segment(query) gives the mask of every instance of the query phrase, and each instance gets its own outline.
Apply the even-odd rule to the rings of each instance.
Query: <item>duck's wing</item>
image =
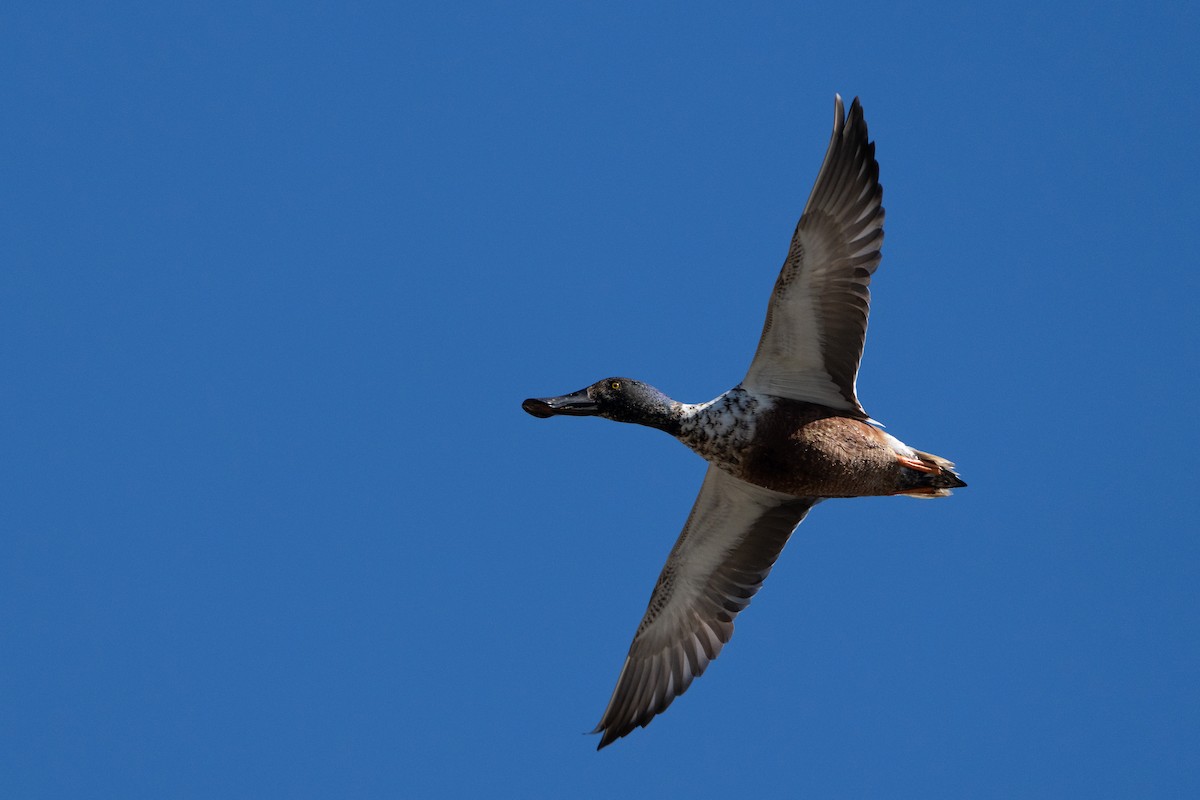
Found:
[[[746,607],[763,582],[790,535],[817,499],[796,497],[764,489],[732,477],[716,467],[710,466],[693,509],[660,575],[608,705],[594,733],[603,733],[598,749],[648,723],[686,689],[717,655],[733,634],[733,618]]]
[[[749,389],[788,398],[812,402],[867,418],[856,396],[856,377],[863,349],[869,309],[871,276],[880,262],[884,215],[878,166],[858,98],[854,100],[845,119],[840,95],[835,99],[835,123],[828,150],[797,228],[769,304],[762,337],[743,385]]]

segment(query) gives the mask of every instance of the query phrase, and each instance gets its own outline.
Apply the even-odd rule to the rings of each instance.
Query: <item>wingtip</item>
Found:
[[[847,127],[861,125],[865,124],[865,118],[863,108],[859,97],[856,96],[852,102],[847,117]]]
[[[848,114],[846,111],[843,98],[839,93],[835,93],[835,116],[834,127],[835,133],[843,130],[855,121],[864,119],[864,113],[859,95],[852,99]]]
[[[601,739],[596,747],[597,751],[601,750],[621,737],[624,734],[618,734],[613,727],[606,726],[606,719],[602,718],[595,728],[584,735],[601,735]]]
[[[602,727],[603,723],[594,730],[589,733],[592,735],[599,734],[603,734],[596,748],[597,752],[611,744],[621,737],[613,732],[613,730]]]

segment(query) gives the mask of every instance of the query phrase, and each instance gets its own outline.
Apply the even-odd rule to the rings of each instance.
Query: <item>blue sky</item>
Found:
[[[1198,89],[1196,4],[921,4],[509,3],[208,3],[35,5],[0,14],[0,257],[3,495],[0,505],[0,678],[4,797],[565,797],[754,795],[764,797],[1167,797],[1200,793],[1200,553],[1195,524],[1198,335],[1196,258]],[[592,736],[651,588],[698,490],[704,463],[660,432],[591,419],[535,420],[519,410],[523,397],[572,391],[612,373],[639,377],[688,402],[709,399],[741,379],[758,339],[765,303],[829,136],[834,92],[861,97],[877,148],[889,224],[858,392],[867,410],[907,443],[954,459],[970,487],[934,504],[894,498],[825,502],[802,525],[720,659],[662,718],[598,754]]]

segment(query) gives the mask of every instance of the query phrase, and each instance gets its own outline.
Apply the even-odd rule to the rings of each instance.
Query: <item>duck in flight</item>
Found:
[[[526,399],[522,408],[534,417],[595,416],[658,428],[672,435],[710,462],[699,495],[657,581],[610,700],[596,729],[601,749],[662,713],[706,668],[732,636],[734,618],[750,603],[793,531],[815,504],[827,498],[890,495],[932,498],[949,496],[951,489],[965,486],[948,460],[912,448],[874,426],[856,396],[856,380],[867,328],[870,280],[881,259],[884,214],[878,166],[857,97],[846,115],[841,97],[837,96],[831,141],[772,293],[758,349],[743,382],[708,403],[688,404],[675,401],[647,383],[621,377],[607,378],[577,392],[557,397]]]

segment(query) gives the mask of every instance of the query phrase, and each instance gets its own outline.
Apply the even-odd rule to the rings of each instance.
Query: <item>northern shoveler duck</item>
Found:
[[[846,116],[840,95],[836,97],[833,136],[772,294],[757,351],[743,382],[708,403],[688,404],[675,401],[648,384],[622,377],[607,378],[570,395],[524,400],[523,409],[535,417],[596,416],[658,428],[675,437],[710,462],[698,498],[656,584],[605,712],[594,733],[603,733],[598,749],[652,721],[701,674],[732,636],[734,617],[750,603],[793,531],[815,504],[825,498],[891,495],[931,498],[948,496],[952,488],[965,486],[949,460],[914,449],[874,426],[856,396],[856,380],[867,328],[870,277],[880,263],[884,216],[878,166],[857,97]]]

